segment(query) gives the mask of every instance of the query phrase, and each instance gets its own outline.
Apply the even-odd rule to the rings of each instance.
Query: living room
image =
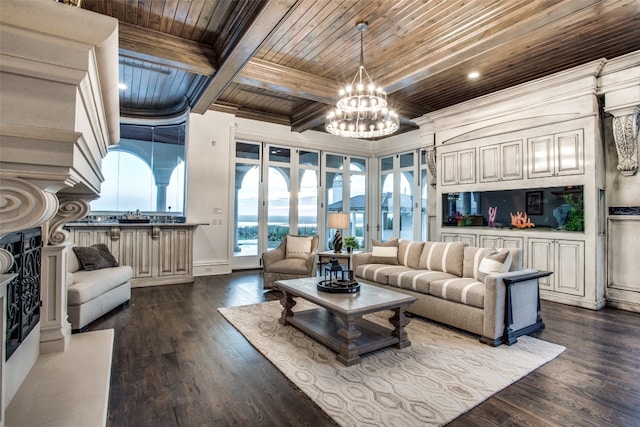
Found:
[[[560,279],[542,284],[543,315],[556,321],[555,328],[566,328],[554,311],[595,322],[604,317],[608,323],[634,324],[638,305],[637,272],[632,247],[638,236],[637,211],[624,209],[638,206],[638,174],[626,165],[637,158],[637,127],[618,135],[616,126],[637,122],[639,58],[637,48],[619,57],[588,61],[562,71],[413,118],[415,129],[378,140],[346,139],[314,130],[294,133],[289,126],[242,117],[222,110],[185,113],[178,118],[186,123],[185,155],[188,166],[184,213],[193,230],[191,269],[194,291],[186,285],[176,285],[177,289],[132,289],[132,302],[137,306],[147,299],[176,297],[180,300],[199,293],[205,284],[227,287],[234,297],[212,296],[228,304],[253,303],[278,297],[260,292],[260,275],[250,269],[260,268],[260,253],[270,247],[265,234],[251,257],[237,257],[235,235],[238,218],[236,212],[236,143],[245,142],[257,145],[264,152],[273,147],[318,153],[317,177],[322,183],[328,175],[328,155],[366,160],[367,233],[360,236],[368,251],[372,237],[387,240],[386,232],[396,236],[405,231],[396,212],[386,229],[381,206],[383,160],[409,154],[414,158],[411,172],[416,178],[410,192],[421,195],[408,232],[413,239],[439,241],[449,234],[455,239],[471,238],[477,246],[487,237],[520,237],[529,258],[544,245],[552,251],[571,250],[553,274]],[[37,128],[21,135],[19,130],[29,126],[58,128],[54,119],[35,126],[8,110],[17,105],[16,111],[34,111],[34,107],[19,100],[28,88],[21,82],[18,89],[10,89],[8,76],[21,70],[35,79],[46,73],[5,58],[15,57],[14,47],[3,47],[3,99],[3,105],[2,178],[32,181],[63,201],[78,195],[90,200],[101,186],[99,162],[105,156],[109,141],[117,141],[120,123],[150,123],[146,120],[120,117],[117,101],[119,91],[111,90],[104,100],[106,114],[91,131],[101,141],[88,151],[95,159],[80,166],[73,164],[71,176],[61,180],[59,172],[26,166],[16,175],[13,164],[30,165],[12,144],[20,138],[43,142]],[[500,191],[505,190],[535,193],[544,188],[564,188],[582,186],[585,206],[584,231],[563,238],[579,245],[558,246],[555,231],[538,228],[527,235],[525,231],[452,226],[448,223],[446,204],[454,193]],[[462,172],[473,169],[463,162],[465,151],[477,148],[474,163],[481,148],[505,145],[520,140],[522,179],[509,182],[502,180],[467,183],[459,181]],[[579,172],[549,176],[532,176],[531,147],[543,136],[550,136],[549,142],[578,146]],[[329,202],[327,188],[318,185],[317,233],[327,245],[334,232],[324,221],[327,212],[320,204]],[[89,330],[112,327],[126,328],[127,310],[139,317],[137,309],[130,306],[96,322]],[[454,183],[443,182],[447,155],[455,156],[459,164]],[[70,95],[60,92],[54,106],[36,109],[36,116],[48,117],[47,108],[67,109],[76,107],[59,107]],[[296,207],[291,205],[291,234],[300,231]],[[96,73],[103,88],[115,88],[117,65],[114,78],[103,80],[104,72]],[[294,397],[296,389],[279,377],[275,381]],[[78,84],[83,93],[97,90],[97,82]],[[42,142],[31,145],[28,154],[54,152],[41,150]],[[43,214],[24,223],[24,230],[50,213]],[[223,326],[223,318],[217,325],[225,335],[236,333]],[[236,418],[220,418],[219,423],[243,423]],[[69,136],[60,131],[51,139],[60,142]],[[578,262],[568,267],[571,254],[580,253]],[[402,176],[406,171],[392,164],[391,172]],[[627,414],[621,424],[634,419],[635,414]],[[549,217],[553,209],[547,205],[542,211]],[[36,158],[33,162],[47,165],[47,159]],[[508,210],[498,208],[501,216],[508,218]],[[74,340],[62,331],[60,340]],[[319,422],[330,422],[318,411]],[[63,226],[65,222],[53,221],[49,226]],[[534,198],[530,215],[537,215]],[[477,214],[487,216],[485,204]],[[252,353],[247,342],[238,345]],[[48,68],[49,77],[60,74]],[[549,260],[553,251],[539,257]],[[473,175],[482,171],[478,162]],[[105,47],[101,39],[97,55]],[[59,330],[63,319],[55,318]],[[632,348],[638,344],[630,340],[627,345]],[[347,193],[341,200],[352,202]],[[617,314],[612,305],[624,309]],[[542,264],[529,265],[544,270]],[[262,360],[258,366],[269,369]],[[252,354],[253,361],[261,356]],[[635,369],[632,362],[626,368]]]

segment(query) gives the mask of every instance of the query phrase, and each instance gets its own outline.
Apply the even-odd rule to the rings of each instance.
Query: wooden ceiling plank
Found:
[[[169,65],[192,73],[211,76],[215,72],[216,54],[212,48],[199,43],[125,23],[120,23],[119,40],[121,51],[135,52],[137,57],[153,62]]]
[[[186,25],[186,21],[191,9],[195,6],[193,2],[189,1],[179,1],[176,10],[171,27],[171,29],[169,33],[175,36],[187,38],[183,36],[183,32]]]
[[[174,22],[174,18],[178,5],[178,0],[166,0],[164,6],[162,18],[160,23],[160,27],[159,31],[163,33],[170,34],[171,28]]]
[[[156,31],[160,31],[162,22],[164,8],[165,4],[165,0],[152,0],[152,3],[150,13],[150,18],[149,29]]]
[[[203,92],[192,106],[192,111],[202,114],[216,100],[237,74],[273,32],[298,5],[297,0],[281,0],[267,3],[261,11],[256,19],[236,44],[234,50],[226,57],[214,76],[209,82]]]
[[[151,6],[152,0],[139,0],[138,7],[137,15],[136,24],[145,27],[149,28],[149,23],[151,11]]]
[[[207,0],[203,5],[201,11],[189,37],[189,39],[195,41],[203,43],[203,36],[213,16],[214,11],[218,2],[213,0]]]
[[[138,12],[139,4],[138,0],[127,0],[125,7],[125,17],[124,21],[138,26],[137,17],[138,19]]]
[[[200,42],[212,46],[219,36],[225,20],[229,13],[230,8],[234,7],[234,2],[229,2],[222,0],[216,0],[214,9],[212,11],[211,17],[207,24],[207,26],[200,39]]]
[[[206,3],[205,0],[192,0],[191,6],[187,15],[185,18],[184,26],[181,34],[180,35],[181,37],[189,40],[198,41],[197,39],[194,40],[193,35],[199,20],[206,7]]]

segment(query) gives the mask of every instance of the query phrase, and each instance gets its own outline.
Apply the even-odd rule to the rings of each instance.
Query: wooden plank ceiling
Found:
[[[352,80],[358,66],[360,51],[360,35],[354,28],[358,21],[367,21],[370,27],[364,34],[364,63],[373,80],[387,91],[390,102],[402,117],[401,132],[416,128],[411,120],[432,111],[601,58],[611,59],[640,49],[640,0],[478,0],[465,2],[456,0],[344,0],[81,0],[81,8],[115,17],[120,21],[120,74],[128,89],[121,92],[122,115],[145,117],[169,117],[190,108],[201,114],[208,109],[230,112],[238,116],[287,125],[298,132],[310,129],[323,130],[324,115],[336,100],[339,87]],[[466,77],[472,70],[481,74],[476,80]]]

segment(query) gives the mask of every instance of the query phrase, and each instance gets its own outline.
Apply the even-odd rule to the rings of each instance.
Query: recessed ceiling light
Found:
[[[126,84],[124,83],[119,83],[118,86],[120,90],[126,90],[128,88]]]
[[[476,71],[475,71],[468,73],[468,78],[473,79],[478,78],[480,75],[480,73]]]

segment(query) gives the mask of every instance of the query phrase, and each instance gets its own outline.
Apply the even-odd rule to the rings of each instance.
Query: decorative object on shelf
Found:
[[[348,253],[350,253],[355,249],[359,249],[359,245],[355,237],[353,236],[349,236],[344,238],[343,242],[344,246],[347,250]]]
[[[557,230],[564,230],[565,228],[568,216],[571,210],[571,205],[565,203],[553,209],[553,215],[556,220],[558,224]]]
[[[488,209],[488,226],[490,227],[494,227],[495,225],[495,220],[497,213],[497,206],[495,207],[491,207],[491,205]]]
[[[342,248],[342,238],[340,232],[341,229],[349,228],[350,224],[349,213],[328,213],[328,228],[336,230],[333,240],[333,247],[335,253],[340,253]]]
[[[543,191],[534,191],[532,192],[526,192],[526,214],[531,215],[543,215]]]
[[[565,194],[564,197],[565,204],[569,205],[570,209],[567,215],[566,220],[565,229],[568,231],[584,231],[584,207],[583,198],[582,194],[578,195],[570,193],[571,194]]]
[[[511,224],[514,228],[521,229],[530,228],[535,226],[528,217],[526,213],[522,212],[517,212],[516,216],[510,213],[511,219]]]
[[[360,284],[353,279],[353,271],[344,268],[334,259],[327,264],[324,271],[324,280],[322,280],[317,284],[317,288],[319,291],[335,293],[354,293],[360,291]]]
[[[339,92],[340,98],[337,104],[337,108],[328,114],[325,121],[325,128],[329,133],[343,137],[364,138],[371,138],[389,135],[397,131],[399,127],[399,115],[388,108],[386,94],[382,88],[376,86],[364,67],[363,42],[363,33],[368,27],[368,23],[363,21],[356,24],[356,30],[360,32],[360,65],[351,83]]]
[[[466,226],[471,225],[471,218],[458,212],[454,212],[452,216],[456,219],[457,225],[458,226]]]

